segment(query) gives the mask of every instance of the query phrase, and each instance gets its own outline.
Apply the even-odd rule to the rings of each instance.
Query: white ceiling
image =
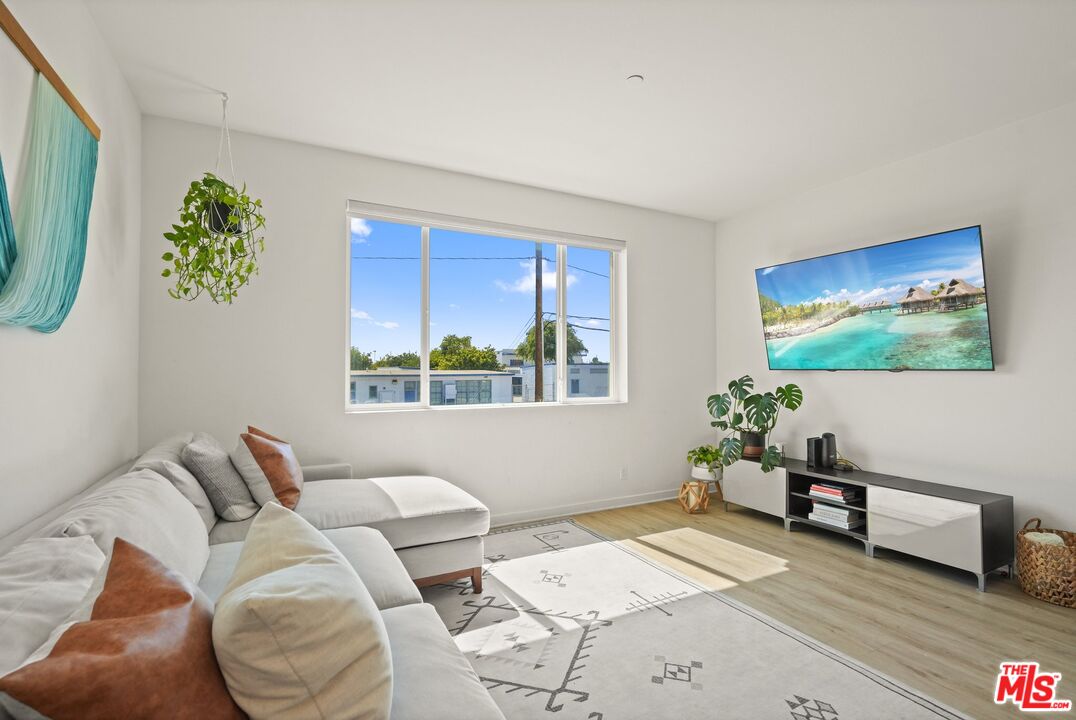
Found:
[[[310,0],[86,0],[146,113],[205,123],[218,123],[220,108],[211,88],[229,91],[232,128],[716,220],[779,196],[829,182],[1076,100],[1076,2],[1069,0],[769,0],[706,2],[455,0],[450,2]],[[625,81],[633,72],[646,75],[640,86]]]

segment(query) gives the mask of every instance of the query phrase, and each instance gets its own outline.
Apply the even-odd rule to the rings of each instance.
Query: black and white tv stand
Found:
[[[734,491],[725,500],[738,503],[737,488],[751,480],[772,484],[771,496],[778,489],[777,483],[783,484],[785,528],[790,531],[795,523],[817,527],[863,541],[867,555],[873,557],[875,547],[886,548],[972,572],[976,575],[979,591],[985,591],[986,574],[1005,569],[1011,577],[1014,558],[1014,539],[1013,500],[1010,496],[860,470],[849,472],[832,469],[809,467],[804,460],[786,458],[781,468],[765,474],[755,463],[741,461],[726,469],[726,473],[741,464],[746,465],[723,483]],[[848,503],[824,501],[861,510],[866,519],[865,525],[848,529],[809,519],[815,499],[809,495],[810,485],[819,482],[857,489],[857,498]],[[779,509],[771,500],[766,507],[755,508],[778,515]],[[753,478],[742,477],[745,472],[756,474]]]

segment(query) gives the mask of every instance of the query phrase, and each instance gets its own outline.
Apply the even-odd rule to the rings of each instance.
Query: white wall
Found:
[[[87,10],[78,1],[5,0],[7,6],[102,129],[84,273],[77,300],[64,325],[53,335],[0,324],[0,497],[0,536],[75,493],[134,453],[137,439],[138,290],[140,201],[140,111]],[[0,36],[0,152],[13,208],[19,193],[31,102],[32,68],[5,35]]]
[[[716,266],[721,283],[717,291],[718,383],[747,372],[765,387],[795,381],[805,389],[804,408],[782,420],[775,439],[785,439],[793,456],[803,457],[806,436],[835,431],[840,451],[870,470],[1012,494],[1018,523],[1035,514],[1051,527],[1076,528],[1076,477],[1070,459],[1076,424],[1071,391],[1076,363],[1076,322],[1073,318],[1073,274],[1076,257],[1076,103],[747,213],[718,224]],[[997,372],[821,373],[767,371],[753,268],[981,223]]]
[[[213,166],[218,136],[214,128],[147,116],[143,128],[143,244],[140,389],[141,446],[145,448],[170,433],[185,428],[206,429],[230,445],[247,422],[291,440],[303,460],[340,459],[354,463],[357,474],[430,473],[452,480],[487,503],[497,519],[516,519],[568,511],[600,502],[625,502],[672,494],[686,474],[685,451],[709,433],[704,401],[714,375],[713,287],[711,280],[714,252],[712,223],[520,186],[240,133],[232,134],[239,175],[264,202],[269,226],[261,271],[232,307],[174,301],[167,296],[159,256],[167,247],[160,233],[169,228],[189,180]],[[416,412],[345,414],[342,409],[344,328],[344,212],[347,199],[352,199],[625,240],[628,244],[629,403],[570,407],[454,408]]]

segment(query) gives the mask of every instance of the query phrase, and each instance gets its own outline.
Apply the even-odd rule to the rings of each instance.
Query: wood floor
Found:
[[[575,521],[610,539],[619,540],[707,586],[720,591],[852,657],[975,718],[1014,718],[1022,715],[1013,705],[995,706],[992,697],[999,663],[1006,660],[1037,660],[1044,671],[1063,673],[1059,697],[1076,700],[1076,610],[1056,607],[1024,595],[1013,580],[990,575],[985,593],[977,592],[974,576],[879,548],[874,559],[865,556],[861,542],[801,525],[786,533],[782,520],[732,505],[726,513],[721,502],[713,502],[707,515],[686,515],[674,500],[574,516]]]

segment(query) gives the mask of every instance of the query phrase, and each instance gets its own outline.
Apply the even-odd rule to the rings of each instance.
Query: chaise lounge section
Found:
[[[380,532],[396,552],[410,576],[418,586],[422,586],[470,577],[476,593],[481,592],[482,537],[489,529],[489,510],[474,497],[442,479],[428,476],[407,476],[376,478],[351,478],[349,465],[333,465],[319,468],[304,468],[304,488],[294,511],[322,531],[354,527],[369,527]],[[234,542],[244,539],[253,518],[236,522],[218,521],[209,534],[211,544]]]

